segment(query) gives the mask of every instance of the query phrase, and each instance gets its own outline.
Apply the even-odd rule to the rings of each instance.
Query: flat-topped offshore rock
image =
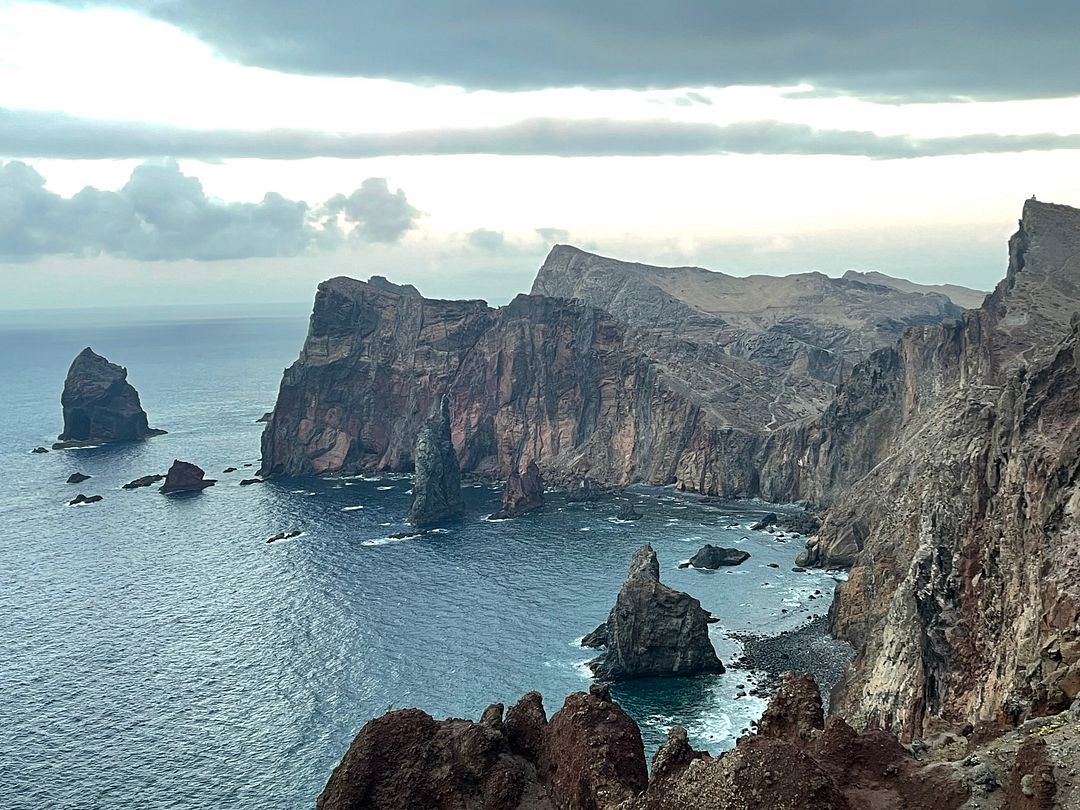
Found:
[[[166,432],[148,427],[147,416],[141,405],[138,393],[127,381],[127,369],[110,362],[87,347],[75,358],[69,369],[61,399],[63,410],[64,428],[53,447],[59,448],[142,440]]]
[[[215,484],[216,479],[206,479],[204,471],[199,467],[191,463],[175,459],[165,478],[165,482],[159,490],[163,493],[197,492]]]
[[[713,648],[708,631],[710,615],[695,598],[666,586],[659,581],[659,561],[651,545],[644,545],[633,557],[628,576],[620,591],[602,632],[599,628],[590,635],[593,643],[602,639],[607,648],[602,655],[587,663],[595,677],[602,680],[624,680],[642,677],[683,676],[723,672],[724,668]]]

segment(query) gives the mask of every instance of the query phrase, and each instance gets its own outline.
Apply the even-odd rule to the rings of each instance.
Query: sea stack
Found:
[[[524,473],[519,473],[516,469],[512,471],[507,481],[502,495],[501,508],[493,517],[499,519],[513,518],[542,506],[544,502],[544,483],[542,475],[535,461],[530,461],[526,467]]]
[[[191,463],[175,459],[165,478],[164,482],[159,491],[163,493],[197,492],[215,484],[216,479],[206,479],[204,471],[199,467]]]
[[[87,347],[75,358],[68,371],[62,396],[64,427],[54,448],[74,447],[112,442],[138,441],[166,432],[149,428],[146,414],[141,405],[138,393],[127,381],[127,369],[110,362]]]
[[[595,677],[604,680],[625,680],[643,677],[684,676],[725,672],[713,648],[708,631],[710,613],[702,608],[699,600],[659,582],[659,563],[655,552],[650,545],[645,545],[634,554],[627,578],[621,589],[603,630],[607,650],[588,664]]]
[[[461,477],[459,463],[452,443],[448,397],[444,395],[432,415],[421,429],[416,442],[414,454],[415,473],[412,502],[407,521],[416,527],[425,527],[456,516],[462,512]]]

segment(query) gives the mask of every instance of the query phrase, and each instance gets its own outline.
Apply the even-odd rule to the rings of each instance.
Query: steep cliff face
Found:
[[[1077,327],[1069,321],[1080,307],[1080,210],[1028,201],[1017,235],[1011,239],[1009,273],[981,308],[937,327],[910,330],[892,353],[876,355],[859,368],[821,419],[775,438],[766,466],[796,494],[832,501],[828,517],[808,552],[812,563],[855,563],[833,609],[833,629],[861,650],[833,706],[854,724],[885,725],[909,736],[925,734],[938,722],[1008,724],[1065,708],[1080,690],[1080,494],[1075,487],[1080,464],[1080,381]]]

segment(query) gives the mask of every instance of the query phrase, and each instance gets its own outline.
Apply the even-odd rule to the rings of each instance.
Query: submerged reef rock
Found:
[[[418,527],[425,527],[459,515],[463,508],[460,468],[451,437],[449,405],[449,397],[443,397],[435,411],[419,433],[414,450],[415,466],[412,501],[407,522]]]
[[[669,676],[686,676],[709,673],[722,673],[724,669],[709,638],[708,627],[710,615],[695,598],[666,586],[659,581],[659,563],[655,552],[649,544],[634,553],[628,576],[605,623],[606,651],[588,664],[596,678],[602,680],[624,680],[642,677]]]
[[[215,484],[216,479],[206,479],[204,471],[199,467],[191,463],[175,459],[168,471],[164,482],[159,491],[164,493],[197,492]]]
[[[53,447],[62,448],[115,442],[136,441],[165,433],[166,431],[148,428],[147,414],[142,409],[138,393],[127,381],[127,370],[110,362],[87,347],[76,356],[69,369],[62,394],[64,428]]]
[[[544,502],[544,481],[539,468],[534,461],[530,461],[522,474],[515,470],[511,472],[503,491],[500,510],[491,517],[501,519],[516,517],[540,507]]]

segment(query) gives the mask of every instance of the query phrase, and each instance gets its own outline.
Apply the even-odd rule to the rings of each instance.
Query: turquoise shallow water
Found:
[[[437,716],[477,716],[489,702],[511,702],[530,688],[542,691],[549,713],[589,682],[576,640],[606,617],[634,549],[650,541],[660,554],[663,581],[693,594],[722,621],[711,632],[725,664],[740,651],[727,632],[777,633],[826,608],[827,600],[807,601],[814,589],[830,594],[835,582],[823,572],[792,573],[797,544],[747,530],[761,504],[717,509],[659,487],[634,490],[643,520],[619,524],[615,497],[579,505],[554,496],[541,511],[507,523],[483,519],[498,503],[497,487],[469,485],[466,516],[437,535],[394,542],[409,502],[407,477],[296,480],[240,488],[243,463],[258,465],[259,416],[272,406],[282,368],[294,360],[307,325],[303,317],[161,320],[90,318],[74,312],[43,326],[0,326],[0,371],[6,384],[0,431],[0,526],[0,686],[0,808],[308,808],[353,735],[365,721],[391,707],[418,706]],[[32,446],[50,443],[61,428],[59,394],[68,363],[86,344],[127,368],[154,425],[170,432],[143,444],[30,455]],[[736,685],[754,677],[733,669],[721,677],[617,685],[612,693],[640,723],[650,754],[673,722],[685,724],[698,748],[725,749],[763,706],[756,698],[735,699]],[[123,482],[166,469],[175,456],[200,464],[220,482],[198,496],[164,497],[152,489],[122,491]],[[754,555],[743,566],[715,573],[676,568],[704,542],[737,545]],[[77,508],[65,505],[78,492],[104,495],[103,502]],[[267,546],[268,535],[297,527],[303,535]],[[63,483],[76,469],[94,477],[79,486]]]

